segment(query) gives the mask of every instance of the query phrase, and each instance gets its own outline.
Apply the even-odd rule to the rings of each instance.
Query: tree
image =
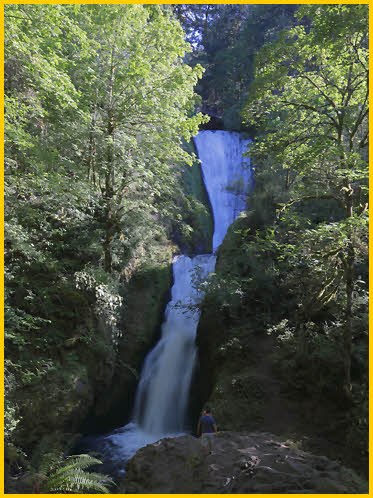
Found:
[[[140,197],[145,202],[160,193],[171,172],[170,166],[187,162],[191,165],[191,157],[181,148],[181,139],[189,140],[198,130],[198,125],[203,121],[202,114],[194,115],[196,99],[193,88],[202,73],[202,69],[199,65],[192,69],[182,61],[190,47],[184,40],[183,32],[178,22],[159,7],[146,8],[138,5],[114,6],[84,6],[83,12],[87,17],[85,28],[98,44],[88,67],[95,75],[85,90],[86,96],[91,102],[91,120],[89,124],[89,146],[86,153],[90,176],[100,189],[104,205],[105,237],[103,244],[106,271],[110,272],[112,264],[111,245],[125,208],[124,203],[130,189],[145,192]]]
[[[7,77],[6,100],[7,164],[14,169],[21,165],[25,171],[33,168],[63,171],[72,177],[77,175],[81,179],[89,177],[93,190],[98,190],[105,235],[102,240],[105,269],[110,273],[112,266],[112,245],[125,221],[125,214],[139,209],[156,212],[165,197],[169,196],[175,168],[185,163],[192,164],[192,157],[182,148],[182,140],[188,140],[198,132],[198,125],[205,119],[194,110],[198,98],[193,89],[204,70],[198,65],[192,69],[182,60],[191,47],[184,40],[184,34],[180,25],[167,10],[157,6],[124,5],[116,6],[34,6],[8,6],[6,10],[7,31],[6,73]]]
[[[240,129],[242,125],[240,110],[244,99],[246,99],[249,86],[253,79],[253,63],[255,55],[265,42],[271,41],[276,38],[281,30],[295,24],[294,13],[298,7],[291,5],[177,5],[173,6],[174,11],[181,23],[193,47],[193,52],[188,58],[191,64],[199,63],[207,70],[197,88],[203,99],[203,108],[212,114],[223,118],[225,126],[229,129]]]
[[[337,283],[341,274],[345,292],[343,344],[344,348],[344,389],[348,395],[351,387],[350,375],[352,331],[351,325],[355,274],[354,269],[360,246],[365,243],[367,216],[367,194],[368,92],[367,7],[363,5],[355,6],[338,5],[332,6],[303,6],[298,13],[298,18],[310,26],[301,25],[283,33],[277,41],[264,46],[258,57],[256,65],[256,78],[243,114],[247,122],[261,127],[261,135],[250,153],[256,158],[270,158],[286,170],[286,186],[289,190],[289,201],[280,212],[297,203],[312,200],[332,200],[340,206],[341,214],[338,220],[327,219],[320,223],[313,238],[317,243],[318,249],[313,254],[314,259],[320,258],[329,259],[329,276],[319,294],[324,295],[333,282]]]
[[[198,131],[198,125],[204,118],[195,112],[196,97],[193,87],[202,73],[202,67],[191,68],[184,63],[184,55],[191,47],[184,41],[181,26],[163,7],[132,5],[6,5],[5,10],[5,202],[6,330],[6,426],[7,444],[32,450],[37,432],[27,431],[27,424],[32,422],[32,408],[24,391],[32,384],[36,390],[43,388],[43,398],[51,405],[61,403],[63,408],[71,407],[65,401],[74,390],[68,379],[77,378],[93,359],[98,365],[116,357],[123,328],[118,329],[119,319],[127,313],[122,298],[128,282],[140,265],[149,268],[165,266],[165,286],[173,248],[168,238],[173,214],[182,210],[181,203],[168,213],[168,227],[165,221],[167,209],[173,204],[182,169],[192,162],[192,154],[185,152],[181,145]],[[84,328],[89,315],[94,325]]]
[[[79,105],[80,94],[70,77],[76,69],[78,59],[82,62],[90,50],[84,33],[70,17],[62,6],[45,5],[41,6],[7,5],[4,13],[5,27],[5,170],[11,174],[23,171],[34,172],[43,168],[49,171],[64,167],[71,168],[70,151],[75,152],[77,146],[71,136],[76,124],[85,120]]]

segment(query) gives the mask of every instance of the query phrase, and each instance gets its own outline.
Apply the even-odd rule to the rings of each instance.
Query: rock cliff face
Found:
[[[168,296],[172,281],[171,252],[169,259],[161,265],[150,267],[147,271],[135,273],[132,277],[126,289],[125,306],[123,313],[121,327],[124,332],[118,350],[115,367],[110,378],[110,385],[103,390],[97,391],[93,411],[93,417],[85,428],[86,430],[101,431],[123,424],[130,412],[144,357],[157,340],[160,332],[160,325],[162,321],[162,314],[168,300]]]
[[[250,430],[263,429],[263,421],[266,415],[273,412],[273,401],[279,398],[279,386],[271,371],[270,358],[274,346],[272,338],[267,335],[264,323],[260,323],[258,305],[254,300],[250,303],[232,300],[228,301],[225,297],[215,296],[212,301],[205,300],[197,334],[197,342],[199,350],[199,370],[196,376],[195,391],[199,393],[200,405],[207,402],[212,406],[221,430]],[[216,267],[216,274],[223,279],[241,278],[245,270],[240,267],[240,243],[238,231],[247,229],[249,225],[246,217],[240,217],[230,227],[222,245],[219,249]],[[263,430],[273,431],[273,426],[270,425]],[[283,412],[284,403],[277,407]],[[270,313],[275,313],[274,306]]]
[[[20,411],[21,420],[16,429],[15,441],[28,455],[56,448],[63,450],[78,437],[81,431],[103,431],[110,427],[121,424],[130,410],[131,398],[136,386],[143,358],[156,338],[172,279],[171,266],[171,250],[167,249],[167,258],[143,272],[134,273],[126,288],[121,322],[119,326],[123,333],[117,351],[112,345],[112,333],[110,325],[104,316],[97,316],[94,302],[89,302],[85,307],[81,307],[78,324],[66,321],[66,336],[71,336],[61,342],[51,363],[54,367],[41,383],[31,382],[22,389],[18,389],[16,401]]]
[[[261,221],[249,214],[238,218],[231,226],[218,253],[216,272],[221,286],[213,285],[213,295],[206,295],[197,334],[199,353],[199,366],[192,391],[192,396],[195,426],[201,406],[207,404],[211,406],[220,430],[247,431],[265,431],[299,442],[303,449],[341,461],[365,477],[369,471],[364,453],[356,451],[358,437],[349,440],[347,434],[350,429],[347,409],[332,397],[320,392],[302,389],[291,389],[288,379],[279,373],[278,341],[267,333],[267,328],[294,314],[294,298],[281,283],[281,278],[266,281],[265,263],[254,259],[244,248],[245,241],[241,234],[255,234]],[[294,376],[302,376],[304,364],[293,368]],[[284,358],[291,366],[293,357]],[[312,389],[312,377],[307,381]]]
[[[323,456],[316,456],[291,447],[290,443],[269,433],[249,433],[221,432],[216,436],[213,453],[206,456],[200,440],[191,436],[185,436],[174,438],[166,438],[139,450],[133,458],[128,462],[125,476],[118,488],[118,493],[242,493],[249,494],[272,493],[290,494],[295,493],[305,494],[326,493],[368,493],[368,486],[354,472]]]

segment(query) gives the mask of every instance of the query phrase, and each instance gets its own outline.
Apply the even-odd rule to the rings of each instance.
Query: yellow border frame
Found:
[[[1,45],[0,57],[3,69],[4,65],[4,5],[11,4],[124,4],[128,3],[137,4],[255,4],[344,4],[348,5],[357,4],[370,4],[370,0],[351,0],[347,1],[329,0],[315,0],[311,2],[306,0],[296,0],[280,1],[276,0],[246,1],[234,0],[220,1],[209,1],[167,0],[163,1],[153,0],[134,1],[112,0],[89,0],[83,1],[77,0],[69,1],[47,0],[43,1],[21,0],[0,0],[0,11],[1,21],[0,25]],[[3,463],[0,467],[0,494],[4,496],[4,466]],[[2,370],[4,379],[4,336],[2,332],[0,350]],[[4,233],[2,228],[1,243],[0,265],[4,269]],[[3,124],[0,128],[1,143],[0,150],[2,162],[4,158],[4,131]],[[174,497],[200,496],[185,494],[153,494],[149,496]],[[253,495],[241,494],[235,494],[234,497],[261,496],[259,497],[280,496],[276,494],[257,494]],[[4,274],[2,273],[0,279],[0,295],[4,303]],[[0,220],[4,221],[4,198],[2,195],[0,205]],[[0,189],[4,193],[4,183],[3,168],[0,168]],[[4,306],[0,312],[0,320],[1,330],[4,331]],[[1,122],[4,123],[4,97],[1,93],[2,104],[1,109]],[[373,26],[373,7],[369,12],[369,27]],[[0,402],[0,412],[4,413],[4,399],[1,395]],[[345,494],[346,497],[367,496],[366,494]],[[371,136],[373,129],[373,121],[370,117],[369,130]],[[4,81],[4,72],[2,68],[0,79],[3,89]],[[3,456],[4,454],[4,441],[2,437],[0,445]],[[317,494],[316,497],[329,497],[335,495],[327,494]],[[372,398],[370,395],[369,400],[370,414],[372,411]],[[370,478],[369,495],[373,494],[373,489]],[[369,349],[370,359],[372,355],[372,342],[370,341]],[[49,497],[54,497],[54,494],[41,494],[38,496]],[[149,495],[130,494],[125,496],[136,497]],[[29,497],[29,494],[10,495],[11,496]],[[0,425],[4,433],[4,421],[2,417]],[[370,431],[369,445],[371,449],[372,431]],[[370,369],[370,384],[373,380],[372,369]],[[4,395],[4,380],[1,381],[2,393]],[[369,274],[369,284],[373,283],[373,277]],[[296,494],[291,494],[295,497],[312,495]],[[370,38],[369,47],[371,52],[373,43]],[[209,494],[210,497],[217,497],[222,495],[216,494]],[[369,256],[369,264],[373,260],[370,251]],[[372,90],[373,83],[371,78],[370,83],[370,90]],[[370,465],[370,472],[373,468],[372,459]],[[118,496],[118,494],[108,494],[107,496]],[[371,158],[371,148],[369,144],[369,154]],[[369,188],[373,182],[370,177]],[[373,64],[370,58],[370,70]],[[369,320],[369,329],[371,329],[371,320]],[[91,496],[88,494],[81,494],[81,496]],[[373,232],[370,227],[369,236]],[[66,494],[63,496],[78,496]]]

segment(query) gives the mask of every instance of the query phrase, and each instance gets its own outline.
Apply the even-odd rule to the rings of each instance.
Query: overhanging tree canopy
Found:
[[[295,203],[315,199],[333,199],[338,203],[344,213],[340,221],[327,220],[319,225],[318,232],[313,238],[318,241],[319,251],[321,242],[321,255],[329,260],[330,274],[326,283],[343,281],[345,288],[345,316],[344,335],[345,365],[345,388],[348,393],[350,385],[351,322],[354,281],[354,267],[361,240],[364,236],[367,219],[367,196],[368,90],[367,7],[363,5],[355,6],[338,5],[334,6],[304,6],[297,13],[300,19],[307,17],[311,23],[310,29],[302,25],[283,33],[275,43],[265,45],[257,58],[256,77],[249,100],[244,111],[244,120],[261,128],[261,135],[250,153],[258,158],[270,158],[288,171],[286,185],[289,190],[290,201],[282,210]]]

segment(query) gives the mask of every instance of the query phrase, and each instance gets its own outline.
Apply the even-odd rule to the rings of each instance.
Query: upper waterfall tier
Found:
[[[222,242],[229,226],[246,207],[246,200],[251,184],[252,175],[249,158],[243,158],[243,153],[248,151],[249,140],[242,140],[240,133],[219,130],[213,131],[200,131],[195,138],[195,142],[199,157],[201,161],[203,177],[213,212],[214,224],[213,249],[214,253]]]

